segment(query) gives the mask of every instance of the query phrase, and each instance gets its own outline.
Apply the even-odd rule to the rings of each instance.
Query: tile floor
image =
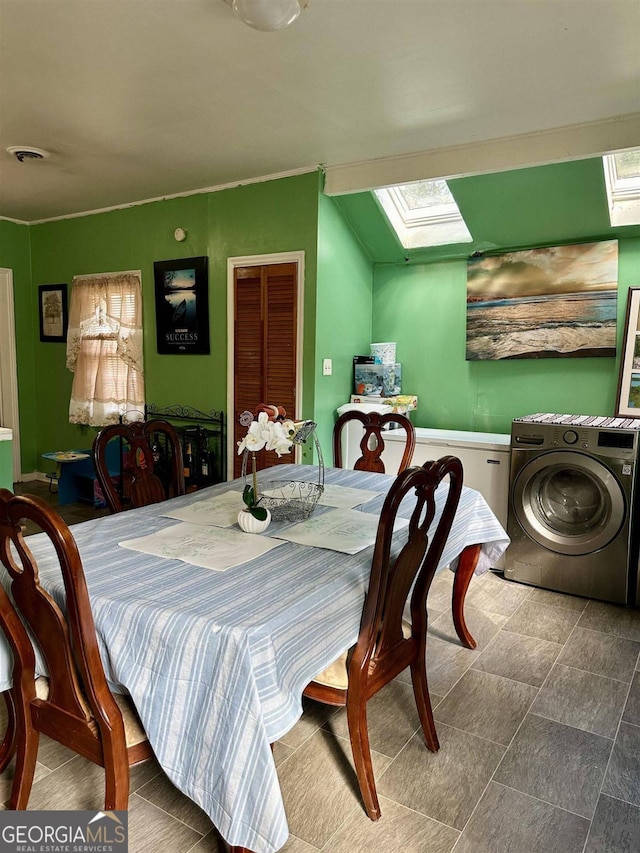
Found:
[[[423,747],[408,676],[404,673],[370,702],[370,733],[383,818],[373,824],[361,807],[352,766],[344,713],[309,703],[300,722],[274,748],[291,834],[284,853],[370,853],[510,853],[637,853],[640,849],[640,612],[515,584],[491,573],[473,580],[467,600],[467,620],[479,646],[474,652],[460,647],[450,618],[451,574],[445,571],[435,579],[430,595],[429,679],[441,748],[435,755]],[[133,768],[130,804],[130,853],[221,853],[226,849],[202,811],[172,787],[154,761]],[[40,747],[38,768],[29,807],[35,809],[100,808],[102,795],[101,770],[46,739]],[[74,505],[60,509],[71,524],[93,515],[92,507]],[[10,788],[11,768],[0,779],[0,799],[6,802]],[[19,491],[40,491],[40,484],[25,484]]]

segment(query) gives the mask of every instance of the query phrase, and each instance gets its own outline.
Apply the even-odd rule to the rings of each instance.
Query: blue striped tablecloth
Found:
[[[118,543],[180,522],[161,516],[165,504],[158,504],[72,526],[83,561],[101,650],[109,682],[125,687],[132,697],[157,758],[173,784],[203,808],[223,836],[232,845],[245,846],[256,853],[271,853],[283,847],[288,837],[287,822],[270,744],[286,733],[301,716],[301,692],[310,679],[356,641],[372,552],[371,547],[354,556],[286,542],[260,559],[220,572],[121,548]],[[510,540],[480,494],[466,487],[440,567],[450,564],[467,544],[483,544],[481,571],[498,559]],[[326,469],[326,483],[386,491],[393,477],[341,469]],[[40,535],[29,537],[29,546],[39,559],[42,582],[58,597],[62,587]],[[270,478],[313,479],[317,470],[310,466],[281,466],[259,473],[260,483]],[[241,481],[173,499],[172,506],[186,505],[231,487],[242,491]],[[6,688],[11,676],[6,647],[0,655],[0,685]],[[379,514],[384,494],[360,508]]]

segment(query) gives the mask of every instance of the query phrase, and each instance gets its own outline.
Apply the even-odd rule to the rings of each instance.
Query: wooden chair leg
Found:
[[[411,662],[411,673],[414,695],[421,725],[427,747],[433,752],[438,752],[439,744],[428,689],[425,658],[421,656],[418,660]]]
[[[128,762],[118,759],[114,760],[114,755],[105,756],[105,810],[109,811],[114,810],[128,810],[130,784],[130,772]]]
[[[15,773],[9,807],[12,810],[26,810],[33,782],[38,751],[39,733],[35,730],[30,728],[24,741],[18,744],[16,755]]]
[[[372,821],[376,821],[380,818],[381,814],[376,788],[370,749],[367,722],[366,703],[347,703],[347,718],[354,763],[361,793],[367,814]]]
[[[5,690],[3,695],[6,707],[7,717],[7,724],[4,737],[0,746],[0,772],[4,771],[10,762],[15,752],[16,746],[16,726],[15,713],[11,690]]]
[[[477,644],[467,627],[464,615],[464,604],[467,591],[475,570],[481,550],[481,545],[470,545],[463,550],[460,555],[454,581],[452,601],[453,620],[456,632],[463,646],[474,650]]]
[[[26,810],[33,782],[38,751],[39,732],[32,726],[28,702],[14,696],[13,701],[15,717],[16,746],[16,758],[14,776],[9,806],[10,810]]]

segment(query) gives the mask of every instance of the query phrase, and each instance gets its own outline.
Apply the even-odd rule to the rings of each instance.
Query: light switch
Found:
[[[332,359],[326,357],[323,361],[323,375],[328,376],[332,375]]]

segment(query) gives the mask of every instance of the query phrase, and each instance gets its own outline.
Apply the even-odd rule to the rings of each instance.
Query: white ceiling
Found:
[[[639,146],[640,76],[640,3],[636,0],[314,0],[289,29],[274,33],[256,32],[242,23],[223,0],[0,0],[0,216],[28,222],[323,165],[329,167],[423,152],[448,154],[440,175],[480,170],[482,158],[469,161],[469,151],[488,151],[487,168],[500,168],[500,146],[482,144],[507,137],[512,155],[546,139],[538,159],[562,159],[599,153],[604,148]],[[45,161],[19,163],[5,148],[16,145],[44,148],[52,155]],[[538,132],[578,125],[579,145],[571,133],[542,134]]]

